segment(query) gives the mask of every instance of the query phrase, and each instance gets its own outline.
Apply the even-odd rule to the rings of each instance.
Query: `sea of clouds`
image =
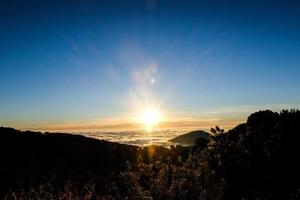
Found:
[[[101,140],[105,140],[113,142],[118,142],[118,143],[134,145],[139,146],[156,145],[169,146],[173,144],[167,140],[186,133],[186,131],[178,131],[164,130],[162,131],[154,131],[150,132],[144,131],[135,131],[113,132],[91,132],[71,133],[73,134],[77,134],[82,135],[88,137],[95,138]]]

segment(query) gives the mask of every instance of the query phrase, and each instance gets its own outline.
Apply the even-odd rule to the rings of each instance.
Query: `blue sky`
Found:
[[[135,114],[136,110],[148,104],[158,105],[167,115],[177,119],[210,118],[244,120],[249,113],[258,109],[300,108],[300,4],[295,1],[182,1],[145,0],[147,1],[12,1],[8,3],[0,2],[0,89],[1,93],[0,104],[0,124],[22,128],[31,128],[71,123],[87,123],[91,121],[117,119],[121,121]]]

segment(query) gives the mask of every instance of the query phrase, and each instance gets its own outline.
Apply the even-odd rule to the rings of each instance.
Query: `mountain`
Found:
[[[175,147],[170,149],[160,146],[150,146],[141,148],[137,146],[122,144],[100,140],[79,135],[75,135],[63,133],[45,133],[29,131],[21,131],[11,128],[0,127],[0,199],[11,199],[9,198],[3,198],[11,191],[25,190],[29,191],[32,188],[38,188],[41,186],[50,187],[41,191],[42,193],[50,190],[58,195],[64,187],[72,185],[72,192],[81,191],[90,181],[98,187],[96,191],[103,194],[113,181],[117,181],[121,175],[120,173],[127,169],[127,164],[136,165],[137,161],[148,164],[153,163],[157,160],[178,163],[179,155],[182,161],[187,160],[190,149],[187,147]],[[51,197],[45,199],[58,199]],[[44,197],[40,197],[39,199],[44,199]]]
[[[185,199],[213,199],[217,200],[240,199],[299,199],[300,193],[300,165],[298,161],[300,149],[299,141],[300,137],[300,110],[283,111],[279,113],[266,110],[251,114],[245,122],[226,132],[218,130],[211,136],[203,131],[194,131],[175,138],[170,141],[190,143],[187,138],[197,138],[195,146],[172,145],[168,148],[154,145],[143,147],[125,145],[89,138],[83,136],[55,133],[45,133],[26,131],[20,131],[10,128],[0,128],[0,199],[84,199],[88,200],[97,199],[168,199],[172,200]]]
[[[210,134],[202,130],[197,130],[195,131],[194,131],[181,135],[169,140],[169,141],[173,143],[177,143],[183,145],[191,145],[195,144],[196,140],[196,139],[201,138],[208,138]]]
[[[29,185],[42,185],[46,184],[46,180],[52,180],[53,177],[60,177],[51,182],[53,186],[57,186],[63,183],[70,181],[79,185],[85,183],[92,177],[89,176],[105,178],[113,171],[123,170],[127,161],[132,162],[136,161],[138,147],[130,145],[121,144],[89,138],[83,136],[59,133],[44,133],[28,131],[21,131],[11,128],[6,128],[0,127],[0,158],[1,162],[0,171],[0,198],[2,199],[2,195],[11,189],[18,188],[18,184]]]

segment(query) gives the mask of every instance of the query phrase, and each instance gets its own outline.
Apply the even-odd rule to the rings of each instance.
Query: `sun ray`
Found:
[[[139,121],[144,125],[146,131],[150,132],[154,129],[156,125],[158,125],[161,120],[161,114],[157,109],[151,108],[145,108],[141,113],[139,117]]]

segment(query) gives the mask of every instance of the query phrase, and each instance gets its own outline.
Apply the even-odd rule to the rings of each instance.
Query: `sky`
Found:
[[[140,111],[150,106],[158,109],[164,117],[161,124],[165,128],[189,128],[193,129],[218,125],[229,129],[241,122],[245,121],[250,113],[263,109],[279,110],[300,107],[300,3],[296,1],[221,1],[214,0],[202,1],[151,0],[127,1],[94,1],[90,0],[80,1],[32,1],[0,1],[0,126],[8,126],[22,129],[45,130],[72,130],[95,129],[107,130],[116,129],[120,130],[135,129],[135,120]]]

